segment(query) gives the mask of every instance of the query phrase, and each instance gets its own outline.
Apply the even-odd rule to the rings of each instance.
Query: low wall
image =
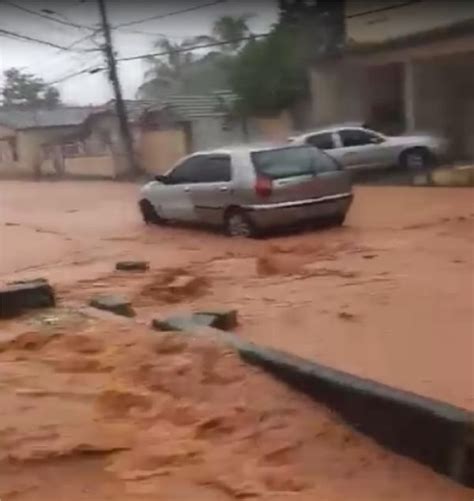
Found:
[[[185,136],[183,131],[174,129],[174,130],[151,131],[143,133],[140,142],[139,153],[140,151],[140,160],[142,165],[147,172],[154,174],[163,173],[170,169],[179,159],[186,155],[186,143]]]
[[[102,177],[111,178],[115,177],[115,171],[113,158],[109,155],[104,155],[102,156],[84,156],[65,159],[65,175],[84,177]]]

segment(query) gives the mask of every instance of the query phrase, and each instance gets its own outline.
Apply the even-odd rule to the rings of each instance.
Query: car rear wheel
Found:
[[[334,226],[341,226],[344,224],[346,217],[346,213],[339,213],[337,214],[336,214],[330,218],[330,224]]]
[[[255,226],[248,216],[245,212],[239,209],[235,209],[228,212],[225,217],[225,230],[227,235],[231,237],[237,237],[252,238],[256,236],[256,230]]]
[[[160,218],[152,204],[147,200],[144,199],[139,202],[140,211],[142,215],[143,221],[147,224],[159,224],[164,221]]]
[[[429,151],[425,148],[418,147],[407,150],[403,152],[400,158],[400,163],[402,167],[408,170],[418,170],[423,169],[430,166],[433,160],[432,156]]]

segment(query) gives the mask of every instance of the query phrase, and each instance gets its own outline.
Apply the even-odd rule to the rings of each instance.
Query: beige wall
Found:
[[[280,116],[273,118],[252,118],[254,128],[254,132],[258,139],[262,141],[268,141],[273,142],[286,141],[288,137],[292,134],[293,128],[291,118],[288,113],[284,112]]]
[[[76,127],[57,127],[53,128],[30,129],[18,131],[17,136],[17,145],[19,157],[18,166],[19,171],[30,173],[34,173],[36,168],[39,166],[41,167],[41,172],[48,173],[53,171],[50,160],[44,160],[42,153],[42,145],[49,142],[56,140],[74,131]]]
[[[92,177],[96,176],[112,178],[115,177],[115,167],[113,157],[110,155],[102,155],[98,156],[84,156],[65,159],[65,171],[66,175]]]
[[[348,41],[354,43],[378,43],[406,36],[452,25],[456,23],[474,19],[474,1],[468,0],[439,0],[427,1],[395,7],[406,2],[402,0],[397,1],[389,0],[382,2],[378,0],[346,0],[346,31]],[[397,8],[359,15],[367,12],[390,6]]]
[[[0,124],[0,173],[4,173],[14,171],[16,167],[16,162],[14,162],[10,145],[7,139],[10,138],[15,137],[16,133],[14,130]]]
[[[368,105],[365,92],[367,88],[367,73],[363,67],[340,61],[320,68],[313,68],[311,72],[311,90],[313,101],[313,109],[314,121],[316,125],[324,125],[352,121],[362,121],[366,118]]]
[[[143,132],[139,142],[139,147],[138,149],[141,163],[145,170],[151,173],[163,173],[168,170],[182,157],[186,155],[186,145],[184,132],[181,130],[165,130],[161,131],[151,131]]]
[[[14,130],[10,128],[0,124],[0,138],[11,137],[15,135],[15,131]]]

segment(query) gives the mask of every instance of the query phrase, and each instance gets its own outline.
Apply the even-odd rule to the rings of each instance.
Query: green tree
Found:
[[[174,43],[165,38],[161,38],[154,44],[154,48],[168,54],[148,59],[149,67],[145,75],[145,81],[139,88],[137,95],[143,99],[150,99],[163,98],[172,94],[198,94],[228,88],[229,84],[229,67],[235,53],[243,46],[242,42],[235,41],[251,34],[247,22],[252,17],[251,13],[235,17],[231,16],[223,16],[215,21],[211,35],[205,35],[188,39],[180,43]],[[194,56],[192,52],[185,51],[192,46],[218,42],[227,42],[217,50],[211,51],[202,56]]]
[[[249,41],[236,57],[231,66],[230,84],[233,91],[238,95],[240,111],[246,114],[253,114],[259,116],[272,116],[290,107],[300,99],[307,96],[308,90],[307,62],[304,53],[300,50],[295,29],[286,27],[276,27],[265,39]]]
[[[166,97],[168,95],[175,93],[179,93],[187,71],[194,60],[192,52],[185,50],[199,42],[199,39],[194,38],[185,40],[179,43],[172,42],[166,38],[161,38],[154,43],[154,48],[161,52],[167,52],[162,56],[152,57],[148,59],[149,68],[145,74],[145,82],[138,88],[138,96],[142,98]]]
[[[2,89],[3,105],[6,108],[17,107],[15,108],[38,107],[53,108],[61,105],[60,93],[55,87],[49,86],[40,78],[15,68],[10,68],[4,72],[5,83]]]
[[[218,42],[224,42],[227,44],[222,46],[222,52],[233,53],[239,50],[244,44],[240,39],[250,35],[251,33],[248,22],[253,16],[253,14],[244,14],[239,16],[222,16],[214,23],[211,40]]]

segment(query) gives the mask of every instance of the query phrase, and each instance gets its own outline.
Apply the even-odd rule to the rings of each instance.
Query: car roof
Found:
[[[321,133],[328,133],[335,132],[343,128],[366,128],[362,122],[345,122],[347,123],[334,124],[329,126],[313,129],[309,131],[303,132],[299,134],[296,134],[292,137],[303,137],[314,134]]]
[[[260,143],[253,143],[242,145],[233,145],[216,149],[197,151],[188,156],[206,155],[210,155],[214,154],[219,155],[224,155],[245,154],[260,151],[288,148],[297,148],[303,145],[294,145],[290,143],[284,142],[264,142]]]

